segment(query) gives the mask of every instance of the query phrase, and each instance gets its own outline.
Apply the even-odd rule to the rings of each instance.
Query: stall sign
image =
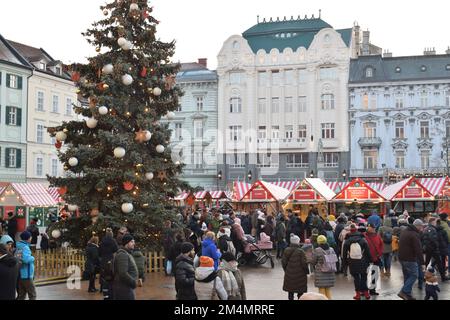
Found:
[[[407,198],[421,198],[422,196],[422,189],[417,187],[412,187],[414,188],[406,188],[404,192],[404,197]]]
[[[294,191],[293,199],[296,200],[311,200],[315,199],[315,192],[312,190],[298,190]]]
[[[368,199],[369,197],[369,190],[365,188],[353,188],[349,187],[347,190],[347,199]]]

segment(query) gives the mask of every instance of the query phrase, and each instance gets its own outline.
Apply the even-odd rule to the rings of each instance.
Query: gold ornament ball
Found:
[[[97,51],[99,53],[101,50],[100,46],[99,48],[98,46],[96,49],[96,53]]]
[[[109,85],[107,84],[103,84],[103,89],[105,90],[109,89]]]

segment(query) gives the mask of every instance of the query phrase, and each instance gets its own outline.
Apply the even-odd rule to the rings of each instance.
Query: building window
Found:
[[[362,97],[362,105],[363,109],[368,110],[369,108],[369,97],[367,93],[365,93]]]
[[[335,124],[333,123],[323,123],[321,124],[322,132],[322,139],[334,139],[335,137]]]
[[[399,139],[403,139],[405,138],[404,131],[404,122],[395,122],[395,138]]]
[[[178,140],[182,140],[182,124],[180,123],[176,123],[175,126],[175,139]]]
[[[421,168],[423,169],[427,169],[429,168],[430,152],[429,150],[423,150],[420,152],[421,160]]]
[[[230,75],[230,84],[234,84],[235,85],[240,84],[244,82],[244,73],[242,72],[231,72]]]
[[[271,112],[272,113],[279,113],[279,98],[277,97],[273,98],[272,97]]]
[[[257,167],[278,167],[279,159],[278,154],[268,154],[258,153],[257,156]]]
[[[279,139],[279,130],[280,130],[279,126],[272,126],[271,133],[272,140],[273,139],[277,139],[275,140]]]
[[[56,159],[52,159],[51,162],[51,173],[53,177],[59,176],[58,175],[58,160]]]
[[[299,125],[298,128],[298,138],[301,139],[306,139],[307,135],[307,126],[305,125]]]
[[[396,95],[395,105],[397,109],[402,109],[404,106],[404,100],[402,95]]]
[[[72,100],[69,98],[67,98],[66,101],[66,114],[67,116],[71,116],[72,114],[72,110],[73,108],[72,104]]]
[[[450,107],[450,90],[447,90],[446,93],[446,106],[449,107]]]
[[[266,131],[266,126],[259,126],[258,131],[258,139],[266,139],[267,129]]]
[[[46,70],[46,64],[44,62],[40,62],[39,65],[39,69],[42,70]]]
[[[21,168],[21,158],[20,160],[21,150],[19,149],[7,148],[6,151],[7,160],[6,167],[9,168]]]
[[[196,96],[197,111],[203,111],[204,101],[204,97],[202,96],[198,96],[197,98]]]
[[[307,77],[308,73],[306,69],[299,69],[298,72],[298,77],[299,83],[306,83],[307,81]]]
[[[22,89],[22,77],[16,76],[18,75],[7,74],[7,87],[13,89]]]
[[[55,70],[55,71],[57,75],[61,75],[61,68],[60,67],[56,67]]]
[[[233,168],[238,168],[245,167],[245,154],[241,153],[237,153],[236,150],[231,157],[231,162],[230,166]]]
[[[267,72],[263,71],[259,71],[261,72],[258,72],[258,82],[259,86],[266,86],[267,84]]]
[[[397,151],[395,152],[396,164],[396,168],[400,169],[404,169],[405,167],[405,151]]]
[[[230,133],[230,140],[233,141],[241,141],[242,137],[242,126],[231,126],[229,127]]]
[[[39,91],[37,93],[37,110],[40,111],[44,111],[44,93],[45,92]]]
[[[450,120],[448,120],[445,122],[446,128],[446,138],[450,138]]]
[[[258,99],[258,113],[261,114],[265,114],[266,112],[266,100],[265,98],[262,98]]]
[[[421,121],[420,124],[420,137],[423,139],[428,139],[429,137],[429,121]]]
[[[272,70],[272,84],[273,86],[277,86],[281,85],[281,75],[279,71],[280,70]]]
[[[335,108],[334,101],[334,95],[332,94],[323,94],[321,97],[321,102],[322,110],[331,110]]]
[[[286,70],[285,73],[285,84],[288,85],[293,85],[294,83],[294,71],[292,70]]]
[[[183,111],[182,110],[182,106],[180,103],[177,107],[176,111],[179,112]]]
[[[292,139],[293,137],[293,127],[292,125],[289,125],[285,126],[285,138],[288,139]]]
[[[377,136],[376,133],[376,127],[377,127],[376,123],[371,122],[367,122],[363,124],[364,133],[364,137],[367,138],[374,138]]]
[[[203,153],[201,152],[195,152],[194,160],[195,168],[198,169],[202,169],[203,165]]]
[[[53,95],[53,105],[52,112],[54,113],[58,113],[59,111],[59,96],[55,95]]]
[[[306,96],[300,96],[298,99],[298,112],[306,112],[307,110],[307,103]]]
[[[378,150],[366,150],[364,152],[363,150],[364,160],[364,169],[367,170],[372,170],[377,169]]]
[[[420,102],[420,106],[421,108],[425,108],[428,107],[428,93],[425,91],[423,91],[421,95]]]
[[[384,107],[386,108],[390,108],[391,104],[391,95],[389,94],[384,94]]]
[[[242,107],[241,98],[239,97],[234,97],[230,99],[230,113],[241,113],[242,111]]]
[[[43,139],[44,133],[44,125],[40,124],[37,124],[37,128],[36,141],[38,143],[44,143],[44,137]]]
[[[377,96],[376,94],[372,94],[371,96],[370,107],[372,109],[377,109]]]
[[[291,113],[293,110],[293,98],[291,97],[286,97],[285,100],[285,113]]]
[[[324,163],[325,167],[338,167],[339,165],[339,153],[324,153]]]
[[[366,69],[365,76],[366,78],[370,78],[373,77],[373,68],[369,67],[367,68]]]
[[[43,158],[41,157],[37,157],[36,160],[36,175],[38,176],[42,176],[43,174]]]
[[[287,154],[287,160],[286,167],[289,168],[308,168],[309,166],[309,154],[307,153],[300,153],[298,154]]]
[[[327,68],[320,68],[320,80],[332,80],[337,79],[337,69],[335,68],[325,67]]]
[[[401,68],[400,67],[396,67],[395,70],[396,73],[400,73],[401,72]]]
[[[195,138],[198,139],[202,139],[203,137],[203,121],[201,120],[196,120],[194,123]]]

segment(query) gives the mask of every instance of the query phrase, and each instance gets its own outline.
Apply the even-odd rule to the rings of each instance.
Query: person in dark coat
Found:
[[[337,224],[334,231],[334,236],[336,244],[336,253],[340,258],[341,254],[342,242],[339,237],[341,233],[344,229],[346,225],[345,218],[341,217],[340,215],[337,219]],[[343,265],[341,260],[339,263],[338,273],[344,272],[343,271]]]
[[[103,294],[105,300],[110,300],[112,297],[112,262],[114,255],[119,249],[116,241],[113,236],[113,232],[111,228],[107,228],[106,233],[101,242],[99,246],[100,270],[100,282],[101,290]]]
[[[134,260],[131,254],[135,246],[134,238],[129,234],[125,234],[122,238],[122,247],[117,252],[114,258],[113,264],[114,262],[113,299],[116,300],[135,300],[135,293],[134,291],[137,286],[138,274],[138,269]]]
[[[282,266],[285,273],[284,277],[283,290],[284,291],[288,292],[288,296],[289,300],[294,300],[294,295],[296,292],[298,299],[302,295],[307,292],[307,276],[309,272],[306,256],[304,252],[300,247],[300,239],[298,236],[292,235],[290,239],[290,246],[286,248],[283,254],[282,261]]]
[[[85,271],[89,277],[89,285],[88,292],[92,293],[99,291],[95,287],[96,274],[100,271],[100,267],[99,248],[98,244],[100,239],[96,236],[93,236],[89,241],[86,248],[86,252]]]
[[[119,244],[120,244],[122,243],[122,239],[124,235],[128,234],[128,230],[127,228],[123,226],[124,227],[120,227],[120,230],[119,228],[118,233],[116,238],[116,242]]]
[[[263,229],[262,230],[266,235],[270,237],[272,242],[274,242],[274,238],[273,235],[275,226],[273,218],[270,214],[266,219],[266,222]]]
[[[437,219],[436,227],[438,238],[438,243],[440,259],[441,266],[440,267],[444,272],[445,275],[445,264],[448,252],[448,247],[449,241],[448,236],[446,231],[443,227],[440,219]],[[444,281],[448,280],[448,278],[447,277]]]
[[[8,222],[7,227],[8,231],[8,235],[16,242],[16,236],[18,229],[18,222],[17,217],[13,212],[9,212],[8,215]]]
[[[19,273],[19,267],[18,260],[9,252],[4,244],[0,244],[0,300],[15,300],[16,294],[17,281]]]
[[[370,251],[367,241],[365,239],[363,234],[359,232],[356,226],[353,223],[350,227],[350,234],[348,234],[343,246],[343,257],[345,264],[349,266],[350,273],[354,279],[355,290],[356,294],[353,298],[360,301],[362,293],[367,300],[371,299],[367,285],[367,270],[371,261],[373,260]],[[361,255],[360,257],[351,256],[351,252],[357,253],[358,250],[352,250],[352,248],[358,248],[357,245],[359,245]]]
[[[38,237],[40,233],[39,229],[37,226],[38,219],[37,218],[33,218],[30,223],[26,230],[31,233],[32,237],[31,244],[32,247],[36,247],[38,239]]]
[[[136,265],[138,269],[138,284],[141,288],[143,285],[144,280],[145,282],[145,257],[142,252],[140,248],[135,248],[132,252],[131,254],[133,257]]]
[[[445,275],[444,265],[441,260],[441,256],[439,248],[439,240],[437,226],[437,219],[433,217],[429,219],[429,225],[424,229],[422,237],[422,244],[424,248],[425,254],[426,256],[425,265],[428,265],[433,258],[432,266],[435,267],[436,265],[439,272],[443,281],[450,280]]]
[[[251,220],[249,215],[247,215],[249,214],[245,212],[240,216],[242,229],[243,229],[245,234],[250,234],[251,232]]]
[[[167,264],[169,260],[170,252],[170,251],[172,247],[175,242],[175,232],[173,228],[172,227],[172,223],[170,220],[166,220],[168,221],[165,221],[164,227],[162,231],[162,242],[164,258],[164,270],[166,275],[168,275],[167,268]]]
[[[172,275],[174,275],[175,271],[175,265],[176,259],[181,253],[182,246],[185,241],[184,233],[180,232],[176,234],[175,239],[176,237],[176,241],[173,245],[170,251],[169,258],[172,264]]]
[[[181,249],[181,254],[176,258],[175,263],[175,278],[176,300],[198,300],[195,290],[195,272],[193,260],[195,253],[194,248],[192,244],[188,242],[182,244]]]
[[[275,240],[277,244],[277,256],[276,254],[277,259],[281,259],[283,255],[284,251],[287,246],[286,237],[286,227],[285,220],[283,215],[280,215],[276,224],[275,229]]]

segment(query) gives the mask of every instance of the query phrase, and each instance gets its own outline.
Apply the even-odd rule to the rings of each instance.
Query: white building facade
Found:
[[[218,167],[227,182],[238,179],[252,181],[263,179],[268,181],[301,179],[312,176],[332,180],[342,179],[342,173],[349,171],[348,92],[347,88],[350,59],[356,57],[360,51],[359,27],[336,30],[319,18],[311,18],[261,22],[240,35],[235,35],[226,40],[218,56],[219,95],[218,99],[219,121]]]

